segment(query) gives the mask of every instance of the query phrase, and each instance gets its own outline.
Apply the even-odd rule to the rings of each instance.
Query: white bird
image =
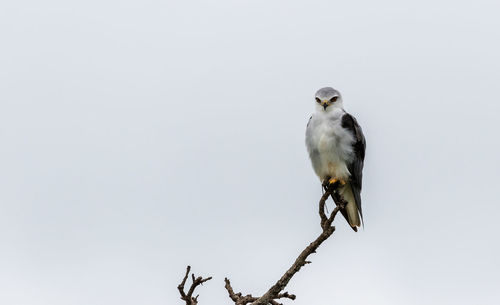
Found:
[[[366,144],[362,130],[355,118],[344,110],[342,98],[338,91],[330,87],[325,87],[317,91],[315,97],[315,106],[316,110],[309,120],[306,130],[306,144],[313,168],[322,183],[339,183],[339,192],[347,202],[345,209],[341,212],[355,232],[361,224],[362,218],[361,200],[362,176]]]

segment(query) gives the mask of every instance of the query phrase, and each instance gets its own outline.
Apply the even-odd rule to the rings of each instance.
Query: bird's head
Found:
[[[325,87],[318,90],[315,95],[315,100],[317,111],[329,112],[334,109],[343,108],[342,99],[340,92],[330,87]]]

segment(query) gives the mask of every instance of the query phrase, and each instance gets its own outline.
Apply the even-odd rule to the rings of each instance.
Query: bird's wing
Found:
[[[362,173],[364,162],[365,153],[366,147],[366,141],[361,128],[357,122],[357,121],[351,114],[345,113],[342,118],[342,127],[349,130],[353,134],[354,138],[352,145],[354,156],[351,162],[348,163],[348,169],[351,175],[349,180],[359,213],[361,217],[361,220],[363,220],[361,204],[361,197],[360,195],[362,187]]]

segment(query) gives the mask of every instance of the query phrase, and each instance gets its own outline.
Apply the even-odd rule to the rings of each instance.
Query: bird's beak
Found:
[[[321,107],[322,105],[325,111],[326,109],[330,104],[328,100],[323,100],[321,103]]]

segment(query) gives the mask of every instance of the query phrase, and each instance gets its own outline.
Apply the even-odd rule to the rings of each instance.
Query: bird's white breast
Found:
[[[328,112],[318,112],[313,115],[306,130],[306,144],[312,163],[314,169],[319,178],[322,180],[327,176],[346,179],[350,176],[347,165],[353,158],[353,152],[352,145],[354,138],[352,134],[341,126],[342,117],[345,112],[341,109],[335,109],[334,111]]]

